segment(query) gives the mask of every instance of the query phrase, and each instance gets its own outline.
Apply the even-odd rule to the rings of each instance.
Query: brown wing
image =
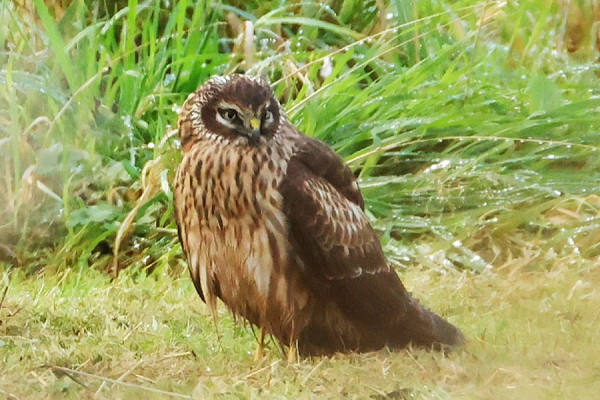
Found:
[[[363,200],[352,173],[339,156],[323,143],[309,138],[303,138],[298,151],[290,161],[281,189],[290,226],[290,241],[297,256],[307,282],[320,297],[318,301],[333,301],[346,316],[356,324],[363,336],[350,339],[361,350],[376,349],[386,344],[393,347],[404,346],[410,342],[427,346],[443,344],[454,345],[464,342],[463,334],[451,324],[422,306],[408,293],[394,270],[390,268],[377,237],[363,211]],[[329,342],[330,352],[345,347],[345,343]],[[323,341],[319,334],[308,332],[307,340]]]
[[[335,302],[343,313],[356,323],[380,331],[383,336],[390,336],[391,332],[385,332],[396,320],[404,317],[410,298],[397,275],[387,262],[378,239],[363,210],[363,200],[353,175],[340,157],[324,143],[304,136],[298,150],[289,162],[286,174],[280,186],[290,227],[290,240],[307,282],[321,299]]]
[[[340,157],[322,142],[305,137],[299,149],[290,161],[281,188],[285,204],[285,210],[291,225],[291,234],[305,262],[312,265],[312,273],[327,280],[354,278],[366,273],[371,274],[390,270],[377,237],[364,213],[364,203],[353,174]]]

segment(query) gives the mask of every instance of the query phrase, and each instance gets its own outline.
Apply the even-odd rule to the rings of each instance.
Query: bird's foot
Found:
[[[260,335],[257,347],[255,353],[255,355],[254,360],[257,362],[261,361],[264,355],[264,347],[265,333],[263,329],[260,329]]]
[[[287,359],[288,363],[297,363],[298,359],[298,350],[297,341],[293,341],[290,345],[289,347]]]

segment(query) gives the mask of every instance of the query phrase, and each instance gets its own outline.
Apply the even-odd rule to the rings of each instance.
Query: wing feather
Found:
[[[285,210],[291,225],[291,236],[298,242],[297,249],[302,252],[306,264],[312,265],[317,276],[329,280],[335,280],[357,277],[365,273],[376,273],[390,270],[376,234],[373,230],[364,211],[364,202],[353,174],[340,157],[324,143],[306,137],[295,154],[289,162],[285,178],[282,182],[281,189],[285,204]]]
[[[364,212],[364,203],[353,174],[340,157],[323,143],[306,137],[290,161],[281,186],[285,209],[290,225],[290,241],[304,271],[304,276],[313,289],[325,299],[333,300],[342,312],[361,328],[363,336],[349,339],[358,348],[364,350],[375,349],[385,345],[395,347],[404,346],[411,342],[424,346],[456,345],[464,342],[464,336],[457,328],[421,305],[407,291],[396,273],[385,259],[380,243]],[[332,348],[340,345],[333,343]]]

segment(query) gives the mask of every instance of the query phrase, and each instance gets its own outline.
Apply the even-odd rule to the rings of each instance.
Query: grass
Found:
[[[600,277],[598,268],[593,263],[574,265],[559,257],[551,271],[528,269],[523,261],[508,264],[494,273],[476,274],[453,272],[444,275],[414,269],[403,274],[403,279],[425,303],[447,315],[465,330],[470,342],[464,348],[446,356],[420,350],[410,350],[391,353],[386,350],[362,355],[343,355],[303,360],[296,364],[286,364],[277,347],[271,345],[263,361],[253,362],[253,353],[256,343],[250,332],[232,321],[230,315],[223,308],[217,332],[196,294],[185,271],[157,270],[150,274],[128,268],[114,281],[95,269],[70,269],[32,279],[19,272],[13,273],[4,306],[2,330],[3,372],[0,378],[0,389],[16,398],[32,398],[42,394],[48,398],[167,398],[159,390],[173,393],[173,398],[430,398],[438,399],[465,398],[511,399],[520,396],[526,398],[593,398],[600,387],[595,345],[600,338],[597,330],[600,293],[595,284]]]
[[[517,4],[493,1],[289,2],[136,2],[90,6],[82,1],[31,1],[0,3],[0,178],[5,189],[0,194],[0,398],[127,398],[131,397],[256,398],[594,398],[600,379],[593,349],[598,340],[600,233],[600,92],[595,8],[596,1],[524,1]],[[299,364],[287,365],[273,344],[264,360],[253,362],[255,341],[251,329],[235,323],[224,309],[217,330],[190,284],[176,237],[169,184],[179,159],[178,142],[170,136],[184,97],[210,76],[234,71],[267,74],[293,122],[308,134],[329,142],[348,162],[359,178],[374,227],[380,232],[385,251],[398,268],[407,287],[428,306],[446,316],[463,329],[470,343],[447,356],[415,349],[302,360]]]

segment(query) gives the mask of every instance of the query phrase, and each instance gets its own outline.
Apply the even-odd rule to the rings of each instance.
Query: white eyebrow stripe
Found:
[[[216,110],[215,118],[217,122],[226,127],[232,129],[237,129],[238,127],[234,124],[222,117],[219,111],[221,109],[232,109],[236,111],[242,120],[244,126],[248,127],[248,122],[251,117],[253,113],[251,109],[246,110],[245,112],[236,104],[225,101],[222,101],[218,103]],[[262,115],[265,110],[270,106],[271,100],[269,99],[268,101],[260,105],[257,111],[259,115]],[[271,125],[275,119],[271,115],[271,118],[265,121],[264,126],[267,127]]]
[[[237,128],[232,124],[221,116],[221,114],[217,111],[215,114],[215,118],[217,122],[224,126],[229,128],[233,129]]]

